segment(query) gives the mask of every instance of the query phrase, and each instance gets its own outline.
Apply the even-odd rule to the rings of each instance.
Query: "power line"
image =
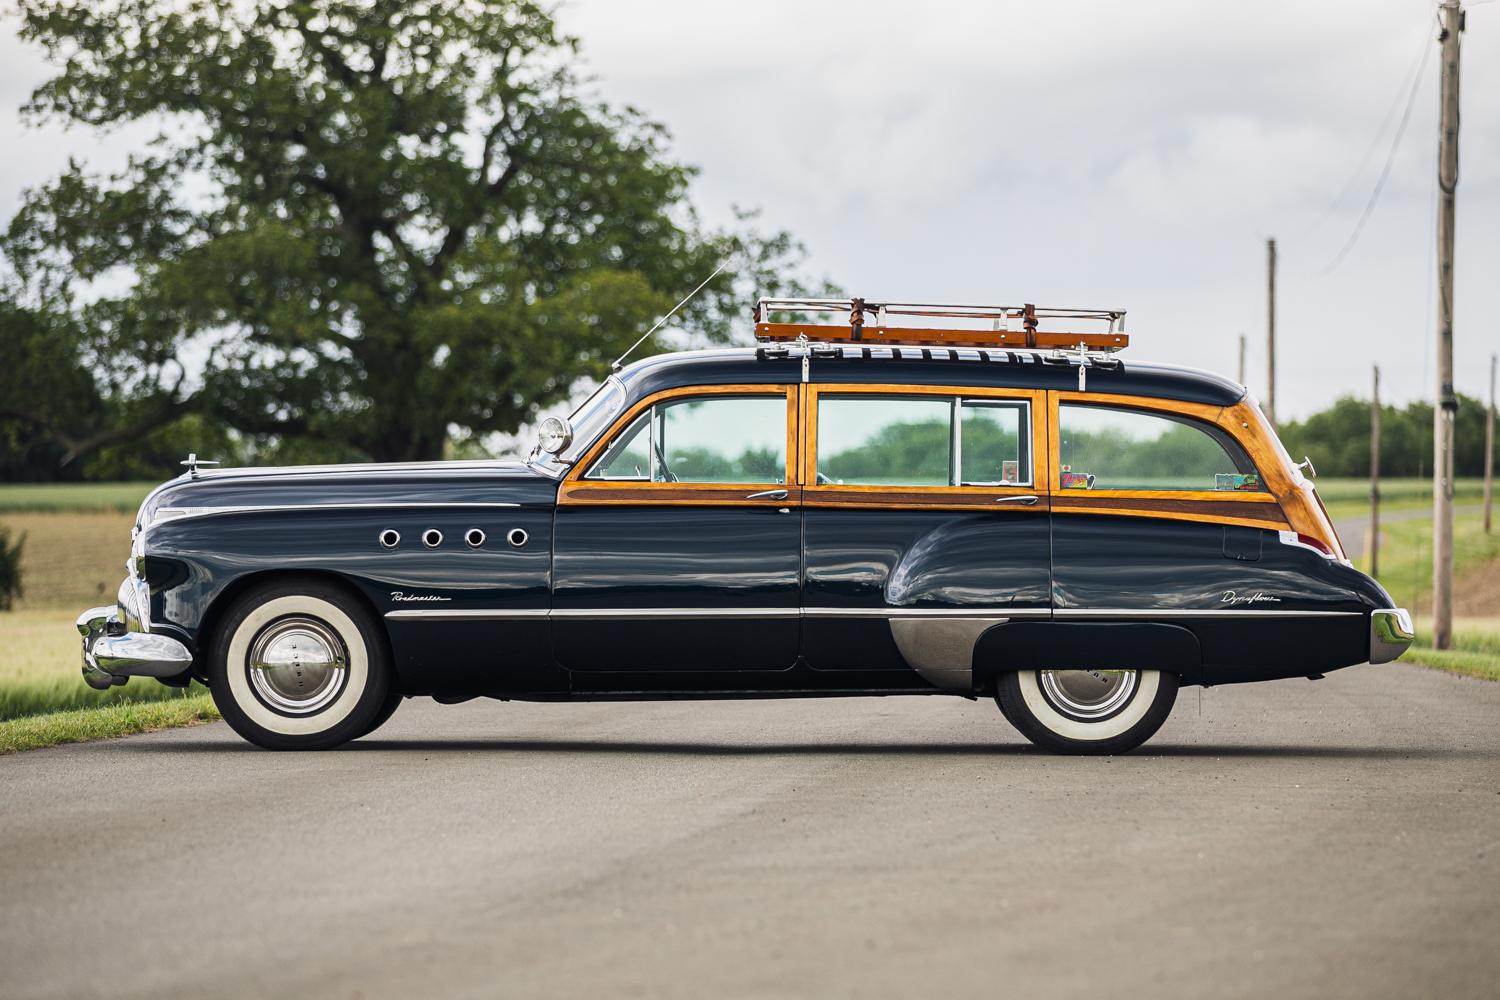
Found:
[[[1423,79],[1423,71],[1429,59],[1433,46],[1429,43],[1424,48],[1422,57],[1408,94],[1407,101],[1377,182],[1350,236],[1333,260],[1318,273],[1320,278],[1332,272],[1347,256],[1356,244],[1378,201],[1389,176],[1403,137],[1410,120],[1416,97]]]
[[[1422,45],[1409,64],[1407,72],[1403,74],[1377,130],[1372,136],[1356,167],[1350,174],[1338,193],[1328,204],[1318,218],[1299,235],[1297,242],[1302,242],[1304,238],[1319,228],[1330,217],[1335,214],[1344,201],[1354,190],[1402,104],[1402,97],[1412,85],[1407,81],[1419,78],[1422,65],[1430,48],[1429,27],[1424,23],[1421,36]]]

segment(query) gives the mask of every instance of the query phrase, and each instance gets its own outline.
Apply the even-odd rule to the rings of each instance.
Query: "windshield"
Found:
[[[574,411],[568,420],[574,432],[572,442],[557,456],[538,453],[531,460],[531,464],[539,466],[555,474],[578,458],[613,422],[624,409],[626,398],[625,390],[617,378],[611,376]]]

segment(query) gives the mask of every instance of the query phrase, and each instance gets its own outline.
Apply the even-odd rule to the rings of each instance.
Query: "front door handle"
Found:
[[[1038,502],[1039,498],[1037,495],[1015,495],[996,498],[995,503],[1006,503],[1010,502],[1019,503],[1026,505],[1032,505]]]
[[[787,498],[788,494],[788,490],[784,489],[775,489],[754,493],[749,495],[744,499],[751,500],[763,499],[776,500],[783,500]]]

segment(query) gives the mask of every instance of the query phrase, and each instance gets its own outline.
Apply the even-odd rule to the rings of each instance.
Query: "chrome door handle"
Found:
[[[744,499],[751,500],[762,499],[779,500],[783,500],[787,498],[789,492],[785,489],[775,489],[754,493],[749,495]]]
[[[1000,497],[995,500],[996,503],[1003,503],[1014,502],[1026,505],[1032,505],[1038,502],[1039,498],[1037,495],[1015,495],[1013,496]]]

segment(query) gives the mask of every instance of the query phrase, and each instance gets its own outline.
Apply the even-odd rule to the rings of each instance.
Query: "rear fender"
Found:
[[[1161,623],[1017,621],[994,626],[981,635],[974,648],[974,681],[981,690],[991,688],[997,675],[1010,671],[1044,669],[1158,669],[1178,675],[1183,683],[1193,684],[1202,682],[1202,654],[1197,637],[1185,627]]]

